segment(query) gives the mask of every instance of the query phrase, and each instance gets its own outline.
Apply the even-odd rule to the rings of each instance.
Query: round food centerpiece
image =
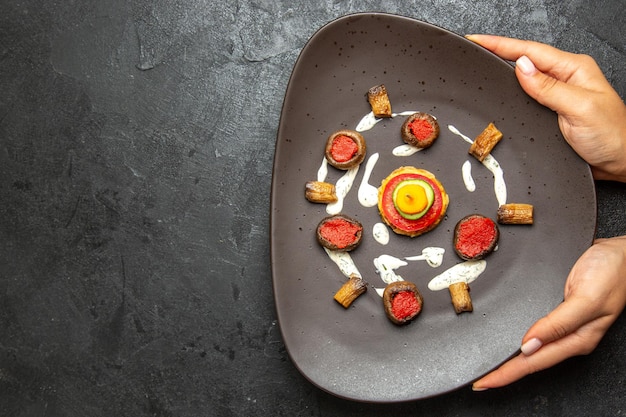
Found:
[[[449,202],[449,198],[442,185],[430,171],[408,166],[404,166],[395,170],[382,181],[378,194],[378,207],[382,219],[395,233],[412,237],[418,236],[434,229],[445,215]]]

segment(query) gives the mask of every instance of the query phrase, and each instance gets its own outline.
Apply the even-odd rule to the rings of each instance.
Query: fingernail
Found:
[[[516,61],[516,65],[524,75],[529,76],[533,75],[536,71],[536,68],[532,61],[526,56],[522,56]]]
[[[472,386],[472,390],[475,392],[482,392],[487,390],[490,388],[484,387],[477,387],[473,385]]]
[[[527,356],[532,354],[538,350],[542,345],[542,342],[537,338],[533,338],[522,344],[521,349],[522,353]]]

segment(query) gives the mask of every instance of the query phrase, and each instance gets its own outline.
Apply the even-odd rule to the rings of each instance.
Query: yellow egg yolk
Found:
[[[421,212],[426,209],[428,202],[426,192],[423,187],[418,184],[404,184],[406,185],[401,185],[397,192],[396,200],[395,202],[398,209],[407,214],[416,214]]]

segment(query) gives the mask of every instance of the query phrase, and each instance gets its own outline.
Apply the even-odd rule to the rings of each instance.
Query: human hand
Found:
[[[595,179],[626,181],[626,105],[611,86],[594,60],[588,56],[569,53],[541,43],[489,35],[467,35],[468,39],[484,47],[504,59],[516,62],[515,72],[521,86],[527,94],[545,106],[557,112],[559,126],[566,140],[579,155],[590,164]]]
[[[598,239],[576,262],[567,279],[564,292],[564,301],[546,316],[537,321],[527,332],[522,339],[521,353],[490,373],[475,382],[472,388],[477,391],[504,386],[532,373],[548,368],[570,357],[592,353],[608,329],[621,313],[626,304],[626,236],[607,239]]]

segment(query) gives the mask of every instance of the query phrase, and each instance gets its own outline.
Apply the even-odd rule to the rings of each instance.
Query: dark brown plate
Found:
[[[575,261],[593,240],[596,222],[595,190],[589,167],[571,150],[558,130],[555,114],[528,98],[517,84],[511,65],[454,33],[408,18],[384,14],[347,15],[326,25],[311,38],[298,58],[286,92],[276,145],[271,198],[271,257],[275,300],[280,327],[289,356],[303,375],[320,388],[341,397],[367,402],[393,402],[424,398],[454,390],[473,381],[517,353],[522,337],[529,326],[556,306],[562,299],[564,280]],[[345,311],[332,297],[345,278],[316,242],[315,228],[326,214],[324,205],[310,203],[304,199],[304,182],[315,179],[322,160],[326,137],[336,129],[355,128],[358,121],[371,110],[364,95],[371,86],[385,83],[395,112],[418,109],[435,115],[442,128],[437,142],[427,150],[405,158],[391,156],[391,150],[402,143],[399,132],[403,117],[383,121],[365,134],[369,154],[381,153],[369,183],[376,185],[398,166],[411,165],[432,171],[444,185],[451,199],[447,215],[437,229],[415,239],[394,235],[386,247],[373,240],[370,228],[380,220],[376,207],[364,209],[357,201],[357,191],[365,166],[361,167],[342,212],[360,220],[365,228],[363,243],[351,255],[369,285],[383,287],[372,260],[383,253],[400,257],[420,254],[425,246],[440,246],[446,249],[443,266],[433,269],[424,262],[411,262],[396,272],[418,285],[424,297],[424,310],[413,324],[397,328],[385,317],[381,299],[372,288]],[[492,175],[467,153],[469,145],[446,129],[449,123],[473,138],[492,120],[505,135],[493,153],[504,169],[509,202],[532,203],[535,207],[534,226],[501,226],[500,248],[488,258],[486,272],[470,286],[475,312],[455,315],[447,291],[432,292],[426,287],[431,278],[460,261],[451,247],[454,224],[465,215],[477,212],[494,218],[498,205],[494,196]],[[469,159],[478,190],[468,193],[461,179],[461,165]],[[342,173],[330,167],[328,181],[335,182]]]

